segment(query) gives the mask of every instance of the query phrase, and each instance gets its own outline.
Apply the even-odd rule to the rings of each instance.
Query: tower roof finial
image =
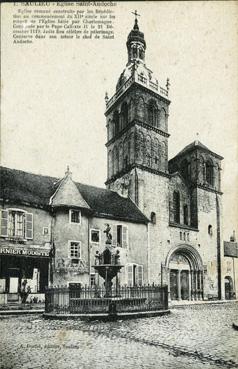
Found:
[[[199,132],[198,133],[197,131],[196,136],[195,144],[198,145],[199,139],[200,138],[199,135],[200,137]]]
[[[135,23],[133,29],[135,30],[139,30],[138,21],[137,17],[141,15],[139,14],[138,14],[137,10],[134,10],[136,11],[131,13],[135,15]]]
[[[72,178],[72,171],[71,173],[70,169],[68,164],[67,167],[65,174],[65,177],[69,177]]]

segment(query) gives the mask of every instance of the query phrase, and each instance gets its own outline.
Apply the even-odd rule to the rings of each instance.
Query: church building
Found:
[[[128,61],[118,80],[115,94],[109,99],[106,94],[107,158],[107,170],[106,189],[74,182],[69,167],[62,179],[28,173],[1,167],[1,181],[0,294],[0,303],[16,298],[22,280],[27,280],[36,293],[44,293],[44,288],[49,285],[66,285],[78,283],[94,286],[103,282],[94,270],[95,254],[105,249],[106,237],[105,230],[111,228],[112,246],[120,251],[120,262],[123,266],[119,279],[120,284],[139,285],[151,283],[168,285],[170,300],[224,299],[225,284],[222,221],[221,163],[223,158],[197,140],[188,145],[173,158],[168,160],[169,118],[169,80],[163,88],[145,63],[146,45],[144,34],[139,30],[137,17],[134,26],[128,36],[127,43]],[[228,278],[233,277],[232,270]]]
[[[135,18],[135,24],[127,39],[128,62],[118,80],[115,94],[110,100],[106,97],[106,113],[108,140],[106,145],[108,152],[108,176],[106,184],[108,188],[132,199],[150,221],[148,228],[148,281],[157,282],[161,278],[164,283],[168,283],[171,299],[183,299],[200,298],[216,296],[220,299],[222,295],[221,268],[222,249],[221,202],[222,195],[221,188],[221,156],[213,152],[197,140],[187,146],[168,162],[168,142],[169,138],[168,123],[170,101],[168,96],[169,84],[168,80],[166,88],[161,87],[153,73],[147,66],[145,62],[146,46],[144,35],[139,29],[138,20]]]

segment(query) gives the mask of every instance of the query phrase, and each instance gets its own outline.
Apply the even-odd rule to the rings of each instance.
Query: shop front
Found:
[[[9,245],[7,246],[0,246],[0,304],[4,304],[16,302],[21,302],[21,292],[23,288],[28,292],[28,301],[32,300],[35,302],[44,300],[45,287],[48,286],[50,261],[50,247],[42,247],[31,245],[31,247],[19,245]]]

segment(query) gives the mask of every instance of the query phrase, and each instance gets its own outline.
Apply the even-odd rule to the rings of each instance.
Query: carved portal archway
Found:
[[[182,244],[172,247],[166,258],[166,266],[169,273],[168,283],[169,291],[169,295],[171,300],[198,300],[203,299],[203,266],[202,259],[200,255],[197,250],[190,245],[186,244]]]

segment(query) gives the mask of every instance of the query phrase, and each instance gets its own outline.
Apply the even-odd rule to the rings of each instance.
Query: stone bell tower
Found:
[[[143,34],[139,28],[137,15],[135,11],[135,20],[133,29],[129,33],[126,44],[128,56],[128,61],[125,68],[121,74],[116,86],[116,93],[109,99],[106,94],[106,107],[107,143],[106,143],[108,159],[106,184],[108,188],[118,192],[124,196],[129,196],[148,217],[159,211],[162,205],[166,208],[165,204],[167,196],[168,186],[168,114],[170,102],[168,98],[169,79],[165,88],[160,87],[157,79],[153,76],[153,72],[146,66],[145,61],[146,42]]]

